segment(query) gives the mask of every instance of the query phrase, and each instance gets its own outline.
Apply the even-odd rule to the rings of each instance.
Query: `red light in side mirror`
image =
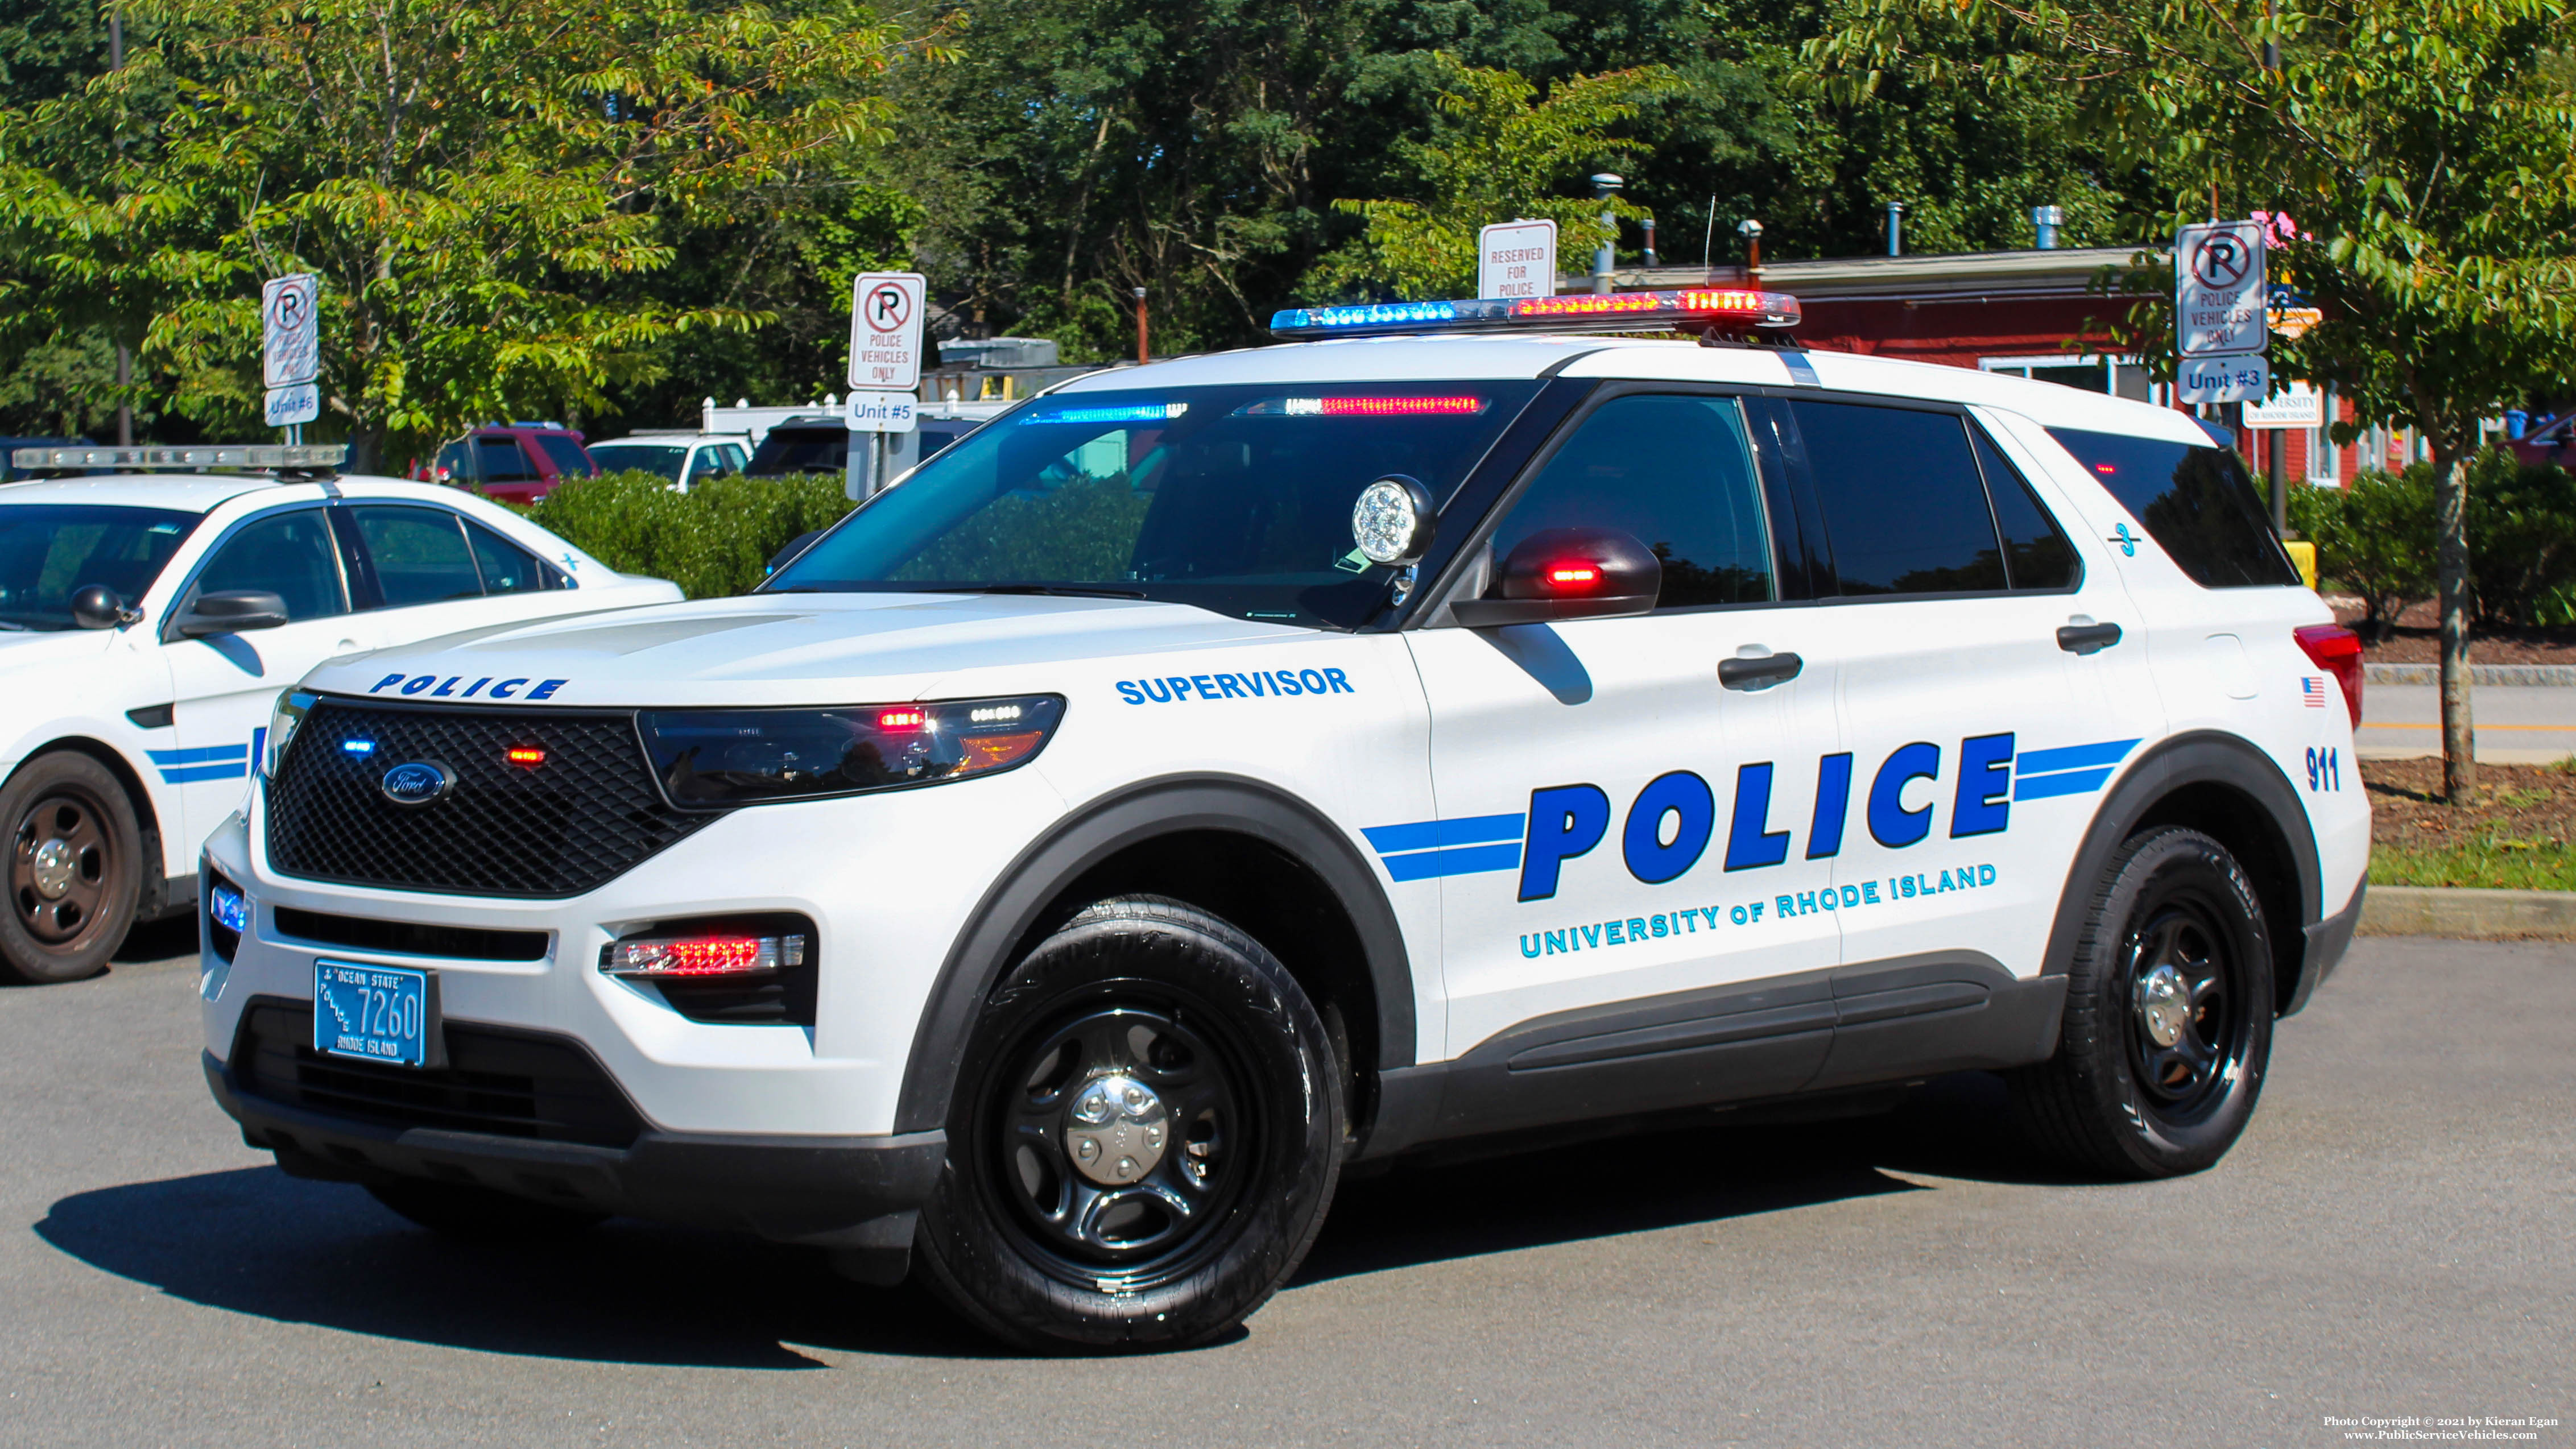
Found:
[[[1567,563],[1548,566],[1543,576],[1550,586],[1559,589],[1587,589],[1598,585],[1603,577],[1599,566],[1589,563]]]

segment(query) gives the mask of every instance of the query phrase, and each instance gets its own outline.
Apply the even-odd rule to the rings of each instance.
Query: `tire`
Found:
[[[597,1212],[554,1205],[470,1184],[442,1183],[416,1179],[386,1179],[366,1184],[366,1190],[382,1205],[415,1224],[445,1236],[476,1242],[499,1242],[556,1236],[594,1226],[608,1215]]]
[[[972,1323],[1012,1346],[1045,1353],[1129,1352],[1201,1346],[1233,1330],[1291,1276],[1313,1242],[1337,1184],[1343,1124],[1342,1075],[1317,1010],[1275,956],[1233,925],[1179,901],[1132,895],[1088,906],[1033,950],[996,989],[965,1053],[949,1120],[949,1157],[916,1236],[915,1259],[930,1286]]]
[[[141,893],[142,835],[131,801],[116,776],[90,755],[58,750],[29,760],[0,789],[0,827],[10,831],[6,909],[0,909],[0,970],[31,985],[69,982],[99,974],[134,923]]]
[[[2112,856],[2095,890],[2073,960],[2058,1050],[2049,1061],[2008,1074],[2015,1116],[2034,1147],[2080,1172],[2120,1179],[2159,1179],[2204,1170],[2225,1155],[2252,1117],[2266,1075],[2274,1015],[2272,951],[2260,902],[2243,868],[2219,842],[2196,831],[2167,827],[2139,834]]]

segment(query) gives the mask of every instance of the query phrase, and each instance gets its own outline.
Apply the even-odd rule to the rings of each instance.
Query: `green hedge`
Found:
[[[725,477],[702,481],[685,494],[673,491],[668,480],[647,471],[633,470],[567,482],[521,512],[617,570],[671,580],[693,599],[745,593],[762,580],[768,559],[795,537],[838,520],[851,508],[838,475],[808,475],[785,479]]]
[[[2475,615],[2480,624],[2509,627],[2576,623],[2576,477],[2555,466],[2521,464],[2505,449],[2489,449],[2473,462],[2470,474],[2468,528]],[[2420,462],[2400,473],[2362,472],[2345,488],[2296,488],[2290,498],[2292,526],[2318,547],[2320,575],[2346,587],[2366,601],[2366,630],[2382,637],[2404,606],[2435,596],[2434,469]]]

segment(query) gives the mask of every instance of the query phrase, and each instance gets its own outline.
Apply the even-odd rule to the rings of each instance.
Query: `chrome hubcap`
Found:
[[[34,851],[30,871],[33,886],[38,894],[48,900],[58,900],[68,892],[78,869],[78,855],[70,843],[60,837],[43,841]]]
[[[1067,1114],[1065,1134],[1066,1151],[1077,1171],[1094,1183],[1111,1186],[1133,1183],[1147,1175],[1162,1161],[1168,1142],[1168,1112],[1156,1093],[1131,1077],[1113,1075],[1093,1080],[1077,1094]]]
[[[2179,971],[2173,965],[2162,965],[2141,977],[2136,985],[2136,1005],[2142,1028],[2157,1047],[2170,1048],[2181,1040],[2191,1021],[2193,1010],[2188,987]]]

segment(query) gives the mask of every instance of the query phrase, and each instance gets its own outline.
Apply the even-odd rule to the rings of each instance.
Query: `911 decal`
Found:
[[[2308,789],[2313,793],[2340,792],[2339,747],[2309,747],[2304,754]]]

